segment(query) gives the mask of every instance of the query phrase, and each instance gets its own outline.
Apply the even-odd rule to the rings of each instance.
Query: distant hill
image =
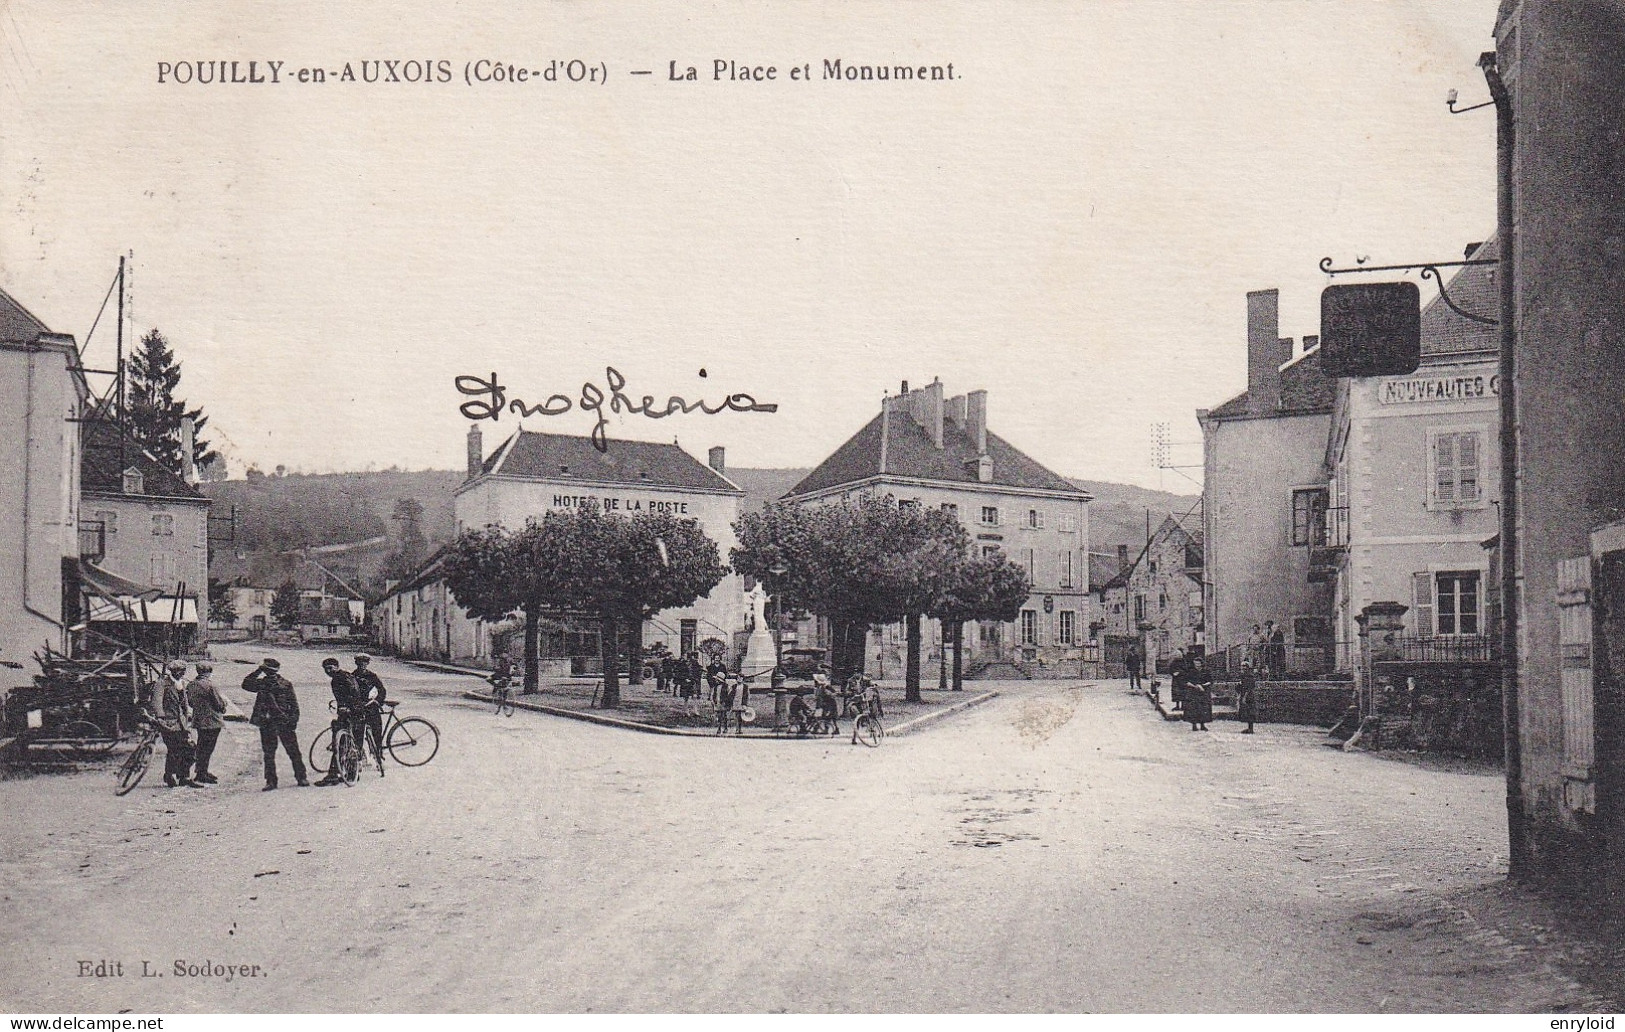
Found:
[[[271,587],[285,578],[293,554],[320,548],[315,557],[338,575],[365,588],[374,588],[385,559],[400,548],[401,522],[391,518],[398,501],[411,498],[422,506],[421,530],[431,551],[452,538],[455,522],[451,496],[464,477],[461,471],[390,471],[264,476],[202,484],[199,488],[215,501],[214,516],[226,516],[237,506],[236,541],[217,549],[211,576],[224,580],[241,578]],[[1090,550],[1111,555],[1121,543],[1137,553],[1144,540],[1147,507],[1153,528],[1167,515],[1183,516],[1197,504],[1198,497],[1106,482],[1069,478],[1070,482],[1092,494]],[[791,468],[729,468],[725,474],[745,491],[744,509],[755,509],[782,496],[809,471]]]

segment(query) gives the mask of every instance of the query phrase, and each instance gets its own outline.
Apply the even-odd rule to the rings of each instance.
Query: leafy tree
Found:
[[[806,609],[830,619],[834,634],[833,671],[838,680],[861,668],[864,636],[871,625],[902,621],[909,628],[910,648],[904,689],[911,699],[919,699],[919,615],[933,611],[968,546],[967,534],[955,518],[939,511],[900,506],[891,498],[864,497],[854,504],[803,506],[781,503],[745,515],[734,526],[741,545],[730,555],[736,570],[773,584],[786,606]],[[774,578],[771,572],[777,566],[786,572]]]
[[[390,519],[399,524],[399,547],[385,559],[379,576],[385,579],[404,579],[416,571],[427,555],[428,543],[421,529],[423,504],[414,498],[406,497],[396,499]]]
[[[630,517],[582,508],[550,511],[515,535],[498,526],[464,533],[449,550],[445,567],[448,585],[459,604],[481,619],[500,619],[519,609],[526,615],[526,689],[534,691],[539,621],[543,613],[588,615],[598,619],[605,686],[600,705],[608,709],[619,705],[619,643],[622,630],[638,626],[651,612],[685,606],[709,592],[727,574],[715,545],[695,520],[650,513]]]
[[[443,566],[446,582],[456,602],[479,620],[500,620],[517,611],[525,617],[523,692],[532,694],[538,690],[540,628],[544,614],[560,610],[562,595],[559,571],[546,526],[531,520],[518,534],[496,525],[463,533],[448,549]]]
[[[208,584],[209,615],[229,628],[234,626],[239,614],[236,611],[233,597],[230,591],[230,585],[210,577]]]
[[[966,622],[981,620],[1003,622],[1015,620],[1032,589],[1026,570],[999,553],[985,557],[969,558],[958,565],[937,605],[929,614],[942,622],[945,649],[951,640],[954,652],[952,689],[963,690],[963,631]]]
[[[187,408],[186,402],[175,397],[181,376],[181,367],[162,332],[155,327],[144,335],[129,362],[127,415],[132,437],[164,466],[179,476],[182,472],[181,449],[181,423],[183,418],[190,417],[194,424],[193,460],[195,467],[201,468],[214,460],[218,455],[200,435],[207,421],[200,408]]]
[[[300,601],[299,590],[295,582],[290,577],[277,588],[269,609],[271,616],[278,626],[284,630],[292,628],[298,621],[300,613]]]

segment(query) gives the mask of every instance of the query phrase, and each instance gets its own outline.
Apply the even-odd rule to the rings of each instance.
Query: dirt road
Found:
[[[467,679],[378,663],[402,709],[437,722],[444,742],[434,762],[337,788],[260,790],[258,740],[244,724],[228,729],[215,765],[221,785],[197,790],[145,786],[119,800],[105,771],[0,782],[7,829],[0,844],[0,1009],[39,1011],[1436,1011],[1584,1009],[1599,1003],[1552,958],[1485,925],[1472,906],[1505,872],[1502,784],[1494,774],[1436,771],[1323,748],[1312,730],[1265,728],[1250,738],[1221,722],[1207,735],[1162,722],[1118,682],[1005,684],[1002,698],[876,750],[835,743],[665,739],[527,713],[506,720],[458,697]],[[287,652],[283,667],[301,688],[307,744],[326,714],[315,654]],[[122,977],[80,973],[99,960],[122,965]],[[177,975],[177,961],[227,973]]]

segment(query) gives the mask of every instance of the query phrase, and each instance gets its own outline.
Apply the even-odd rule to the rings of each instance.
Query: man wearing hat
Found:
[[[370,655],[361,652],[354,657],[354,669],[351,675],[364,702],[366,720],[377,748],[381,750],[383,746],[382,736],[383,732],[382,706],[387,696],[387,690],[378,675],[370,669]]]
[[[330,751],[336,749],[337,733],[341,728],[348,728],[353,736],[360,734],[362,729],[364,697],[353,676],[343,670],[339,660],[330,657],[322,661],[323,672],[329,676],[335,711],[335,716],[330,726],[334,734],[330,741]],[[327,775],[315,784],[319,787],[335,785],[343,782],[336,756],[330,761]]]
[[[279,674],[280,664],[275,658],[267,658],[243,680],[241,688],[257,696],[249,721],[260,729],[266,783],[263,791],[277,789],[276,750],[279,741],[290,759],[297,784],[304,787],[309,784],[296,733],[299,716],[299,705],[293,685]]]
[[[209,765],[223,726],[223,717],[226,710],[225,701],[212,682],[213,665],[207,662],[197,662],[196,677],[186,687],[186,696],[193,715],[193,722],[197,736],[193,781],[214,785],[219,780],[210,772]]]
[[[164,781],[168,787],[199,787],[190,777],[192,760],[191,723],[189,708],[182,680],[186,671],[185,662],[170,662],[162,679],[155,720],[166,746]]]

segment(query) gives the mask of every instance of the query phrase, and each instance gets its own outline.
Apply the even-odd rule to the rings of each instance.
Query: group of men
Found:
[[[212,683],[212,663],[197,662],[194,680],[186,682],[187,663],[175,661],[168,664],[159,682],[141,704],[148,717],[158,729],[166,748],[164,783],[170,787],[204,787],[218,782],[209,767],[223,724],[226,702]]]
[[[280,674],[280,662],[274,658],[267,658],[243,679],[242,688],[256,697],[249,723],[259,727],[265,779],[264,792],[279,788],[276,755],[279,744],[288,756],[297,785],[310,786],[296,731],[300,718],[300,707],[293,684]],[[336,711],[332,727],[335,732],[342,726],[350,728],[360,742],[369,733],[375,743],[382,743],[382,708],[387,692],[380,678],[370,668],[370,656],[358,654],[354,670],[346,671],[336,658],[327,658],[321,666],[329,678]],[[320,786],[337,784],[341,782],[336,763],[330,763],[327,776],[316,784]]]
[[[1286,647],[1284,630],[1272,620],[1266,620],[1262,626],[1254,623],[1249,637],[1246,661],[1263,680],[1279,680],[1284,677],[1286,668]]]

